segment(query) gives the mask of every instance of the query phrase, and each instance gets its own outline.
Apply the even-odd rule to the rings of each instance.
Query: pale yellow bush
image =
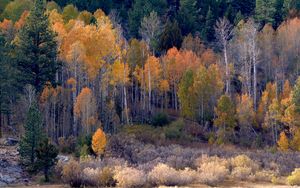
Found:
[[[232,170],[231,174],[234,179],[242,180],[246,180],[251,174],[251,168],[245,167],[236,167]]]
[[[219,165],[226,166],[224,167],[229,168],[229,164],[230,164],[226,159],[220,158],[216,156],[214,156],[202,155],[202,156],[196,159],[195,162],[195,166],[199,168],[202,164],[207,163],[213,162],[218,164]]]
[[[251,159],[246,155],[239,155],[233,158],[231,158],[230,162],[231,166],[233,169],[237,167],[239,167],[250,168],[251,172],[255,172],[259,169],[259,165],[254,161]]]
[[[291,175],[287,177],[287,183],[290,185],[300,185],[300,168],[296,168],[292,173]]]
[[[71,160],[65,165],[64,165],[62,173],[62,177],[63,181],[70,184],[72,188],[73,187],[78,187],[82,184],[82,180],[81,173],[80,164],[77,162],[73,160]]]
[[[212,162],[203,163],[201,164],[199,169],[198,169],[200,173],[200,177],[199,181],[202,183],[204,183],[210,185],[215,185],[225,180],[229,174],[229,171],[223,162],[212,161]]]
[[[178,185],[179,177],[179,173],[173,168],[172,168],[165,164],[160,163],[156,166],[149,172],[148,177],[149,181],[154,185],[164,185],[171,186]]]
[[[272,182],[273,184],[272,179],[274,179],[274,177],[276,177],[274,172],[270,170],[260,170],[262,171],[258,171],[254,174],[249,177],[249,180],[253,181],[268,182]]]
[[[196,182],[198,178],[198,173],[195,171],[188,168],[186,168],[183,170],[177,170],[165,164],[160,163],[157,165],[149,172],[148,177],[149,180],[152,185],[159,185],[174,186],[187,185]]]
[[[104,167],[100,172],[99,175],[98,179],[99,177],[100,184],[98,185],[103,186],[111,187],[114,186],[116,184],[115,180],[113,178],[114,174],[113,169],[112,169],[108,167]]]
[[[100,184],[99,173],[100,175],[100,171],[97,167],[97,169],[90,168],[86,168],[81,172],[83,173],[82,177],[83,175],[83,180],[85,185],[94,186],[96,186]]]
[[[131,187],[142,187],[146,182],[146,176],[144,172],[130,167],[126,167],[124,168],[116,168],[114,178],[117,182],[117,186],[122,187],[130,188]]]

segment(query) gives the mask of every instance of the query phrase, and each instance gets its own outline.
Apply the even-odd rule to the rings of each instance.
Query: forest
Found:
[[[300,65],[300,0],[99,0],[0,0],[0,164],[2,168],[10,150],[16,151],[17,165],[25,175],[20,173],[18,177],[10,170],[0,170],[0,187],[15,184],[24,184],[23,176],[28,177],[33,185],[41,180],[59,185],[68,184],[72,187],[139,187],[204,185],[209,186],[223,185],[225,181],[232,185],[248,185],[252,182],[267,182],[272,185],[300,185]]]

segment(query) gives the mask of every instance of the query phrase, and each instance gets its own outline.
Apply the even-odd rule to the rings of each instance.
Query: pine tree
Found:
[[[204,30],[204,34],[203,32],[204,37],[206,40],[207,41],[212,41],[214,38],[214,34],[215,36],[214,31],[215,19],[212,11],[210,7],[209,7],[206,17],[205,27]]]
[[[36,160],[36,149],[38,145],[42,138],[42,119],[41,114],[38,108],[37,104],[33,103],[30,107],[28,113],[27,112],[27,117],[25,125],[24,124],[25,133],[21,140],[19,152],[20,152],[22,164],[24,164],[27,168],[28,166],[28,170],[34,170],[35,166],[34,167]]]
[[[255,16],[258,22],[263,26],[268,23],[273,24],[274,24],[274,18],[276,10],[276,0],[256,0],[256,3]]]
[[[173,47],[175,47],[179,48],[182,42],[182,36],[181,31],[178,24],[176,20],[173,22],[169,20],[168,20],[160,37],[160,50],[167,50]]]
[[[18,56],[18,66],[20,70],[22,77],[20,78],[24,85],[26,84],[30,84],[34,86],[39,93],[46,82],[51,82],[54,86],[56,72],[59,66],[56,60],[57,56],[57,43],[55,40],[55,34],[49,26],[49,22],[48,17],[45,13],[45,0],[36,0],[34,6],[29,15],[24,26],[21,30],[19,34],[19,40],[17,48]]]
[[[51,169],[51,167],[53,167],[57,161],[56,156],[57,158],[58,153],[58,149],[53,145],[50,142],[48,138],[44,139],[40,142],[35,152],[36,152],[37,162],[36,160],[36,165],[38,169],[43,171],[44,173],[45,181],[48,182],[49,180],[49,172]]]
[[[197,19],[198,11],[196,5],[197,1],[195,0],[180,0],[180,6],[178,15],[179,25],[181,26],[181,30],[183,35],[186,35],[190,33],[194,33],[196,28]]]

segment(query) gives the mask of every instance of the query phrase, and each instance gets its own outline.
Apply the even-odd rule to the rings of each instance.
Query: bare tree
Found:
[[[217,39],[219,43],[223,50],[223,53],[225,65],[225,71],[226,77],[225,75],[226,83],[226,94],[229,94],[230,86],[230,74],[228,58],[228,41],[232,38],[233,32],[233,28],[228,19],[224,17],[224,18],[218,20],[215,26],[216,36]]]
[[[151,49],[154,55],[155,51],[155,47],[158,41],[158,38],[161,32],[162,28],[161,22],[156,12],[152,11],[149,16],[145,16],[142,21],[141,23],[140,34],[142,37],[146,42]]]

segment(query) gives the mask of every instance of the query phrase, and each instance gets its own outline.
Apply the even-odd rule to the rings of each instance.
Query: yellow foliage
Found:
[[[277,140],[278,148],[280,151],[288,151],[289,147],[289,142],[287,137],[285,133],[286,132],[281,132],[280,135],[280,137],[278,141]]]
[[[105,133],[99,128],[94,134],[92,138],[92,148],[94,152],[98,155],[100,155],[104,153],[105,147],[107,142]]]

